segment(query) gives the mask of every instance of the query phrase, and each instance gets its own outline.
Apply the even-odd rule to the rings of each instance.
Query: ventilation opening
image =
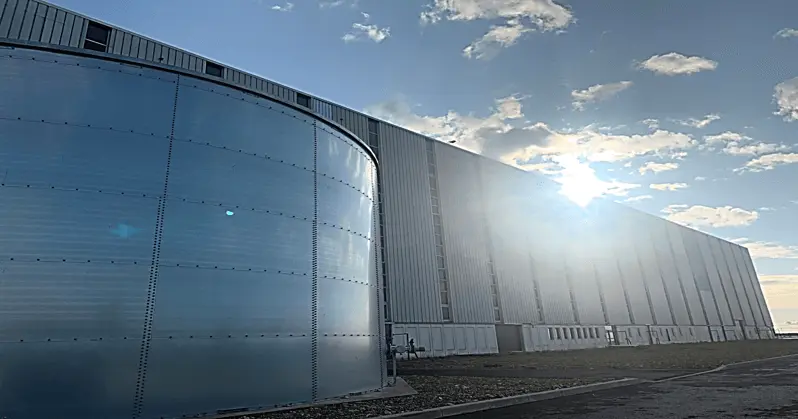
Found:
[[[111,29],[110,27],[100,24],[96,22],[90,21],[87,30],[83,48],[100,52],[106,52]]]
[[[224,69],[222,66],[211,62],[206,62],[205,71],[206,74],[213,76],[222,78]]]
[[[307,95],[301,93],[297,93],[296,102],[299,105],[308,108],[310,108],[310,97]]]

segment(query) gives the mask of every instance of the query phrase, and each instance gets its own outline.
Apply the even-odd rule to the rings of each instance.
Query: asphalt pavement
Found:
[[[530,419],[550,418],[587,419],[635,419],[658,418],[700,419],[709,418],[798,418],[798,357],[782,359],[732,367],[713,373],[686,378],[598,392],[465,415],[457,416],[457,419]]]

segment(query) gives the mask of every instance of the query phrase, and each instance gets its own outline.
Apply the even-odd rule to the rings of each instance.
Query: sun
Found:
[[[597,178],[593,169],[587,164],[581,163],[577,158],[563,158],[558,161],[559,165],[563,167],[560,178],[556,180],[561,184],[560,193],[581,207],[586,207],[594,199],[603,195],[606,191],[608,187],[607,183]]]

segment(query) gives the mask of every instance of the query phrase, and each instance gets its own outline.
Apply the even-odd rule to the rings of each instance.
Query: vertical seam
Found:
[[[314,121],[313,176],[313,206],[312,237],[311,296],[311,396],[313,402],[318,401],[318,126],[316,121]]]
[[[158,279],[160,254],[163,234],[164,217],[168,194],[168,185],[173,148],[176,116],[180,82],[180,74],[175,81],[175,91],[167,157],[164,178],[164,186],[163,193],[158,205],[153,243],[153,247],[145,312],[137,375],[136,391],[134,398],[132,417],[137,418],[141,417],[144,401],[144,394],[150,347],[152,335],[152,327],[154,316],[157,283]]]

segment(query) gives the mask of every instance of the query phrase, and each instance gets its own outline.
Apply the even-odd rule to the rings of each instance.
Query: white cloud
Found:
[[[727,131],[719,134],[706,136],[704,138],[705,143],[701,147],[702,149],[715,150],[717,145],[723,145],[722,151],[726,154],[733,155],[757,155],[773,153],[790,149],[786,145],[758,142],[754,142],[751,137],[735,132]]]
[[[731,241],[746,247],[751,254],[752,258],[759,259],[798,259],[798,246],[784,245],[776,242],[756,241],[752,241],[747,238],[738,238]]]
[[[780,30],[774,35],[774,38],[779,37],[779,38],[783,38],[798,37],[798,29],[786,28],[784,28]]]
[[[709,226],[712,227],[735,227],[746,226],[751,224],[758,219],[759,215],[757,211],[750,211],[743,209],[729,206],[719,207],[710,207],[698,205],[691,206],[681,205],[670,205],[661,211],[666,214],[666,218],[677,223],[693,227]]]
[[[777,84],[774,89],[774,98],[779,109],[775,114],[778,115],[783,116],[786,121],[794,121],[798,120],[798,76],[789,80]]]
[[[501,48],[513,45],[520,37],[524,33],[535,30],[546,31],[561,31],[570,25],[574,20],[571,10],[551,0],[433,0],[420,15],[422,24],[437,23],[443,20],[454,21],[492,20],[501,19],[503,23],[491,27],[489,31],[478,40],[469,45],[462,53],[467,57],[488,58],[495,54]]]
[[[661,184],[650,184],[650,188],[655,190],[664,191],[675,191],[679,189],[689,188],[689,185],[685,183],[663,183]]]
[[[541,30],[553,30],[565,28],[574,20],[570,10],[550,0],[510,0],[506,1],[488,0],[434,0],[421,15],[422,23],[435,23],[444,19],[452,21],[468,21],[484,19],[495,19],[499,18],[510,19],[526,18]]]
[[[651,195],[640,195],[638,196],[630,197],[622,201],[623,202],[628,203],[639,202],[645,200],[651,199],[654,197]]]
[[[697,176],[693,179],[697,181],[702,181],[706,180],[706,177],[701,176]]]
[[[658,128],[659,128],[659,120],[657,119],[656,119],[651,118],[640,121],[640,123],[646,125],[650,129],[654,130]]]
[[[754,144],[743,145],[733,144],[729,144],[724,148],[723,152],[732,155],[759,155],[781,151],[789,150],[789,147],[780,144],[764,143],[756,143]]]
[[[720,134],[704,136],[705,143],[711,144],[731,142],[738,142],[751,140],[751,138],[741,134],[729,131],[727,131]]]
[[[711,123],[722,118],[717,114],[708,114],[701,119],[691,118],[684,120],[676,120],[679,124],[696,128],[704,128]]]
[[[352,30],[341,38],[346,42],[352,42],[365,39],[369,39],[377,43],[381,42],[390,36],[390,28],[388,27],[381,28],[376,25],[371,24],[367,24],[370,19],[370,15],[366,13],[361,13],[364,18],[364,23],[352,23]]]
[[[648,70],[660,75],[674,76],[677,75],[688,75],[704,71],[711,71],[716,69],[719,64],[715,61],[697,56],[687,56],[674,52],[661,55],[654,55],[637,65],[638,68]]]
[[[638,169],[640,174],[643,175],[649,171],[653,173],[657,173],[665,171],[675,170],[679,167],[679,163],[666,163],[646,162]]]
[[[359,0],[334,0],[330,1],[319,1],[319,7],[323,9],[330,9],[345,5],[348,3],[351,8],[357,8],[359,4]]]
[[[466,115],[451,111],[441,116],[423,116],[415,114],[410,106],[402,101],[389,101],[365,108],[365,112],[379,118],[385,119],[414,131],[448,142],[454,141],[454,145],[515,165],[522,165],[559,156],[573,156],[591,162],[622,162],[638,156],[667,156],[693,147],[697,144],[689,135],[662,130],[644,134],[614,135],[589,127],[570,130],[556,130],[541,122],[526,122],[519,96],[511,96],[498,100],[488,116],[479,117],[472,114]]]
[[[609,99],[632,86],[632,81],[620,81],[622,82],[603,84],[597,84],[589,87],[583,90],[574,90],[570,93],[573,100],[572,104],[575,110],[583,110],[586,103],[593,103]]]
[[[319,3],[319,7],[322,8],[333,8],[338,7],[344,4],[346,0],[336,0],[334,1],[323,1]]]
[[[733,170],[736,172],[759,172],[771,170],[778,166],[783,165],[798,163],[798,153],[775,153],[761,156],[748,161],[743,167]]]
[[[290,2],[286,2],[284,6],[276,5],[272,6],[271,9],[276,11],[283,12],[289,12],[294,9],[294,4]]]
[[[489,59],[495,56],[501,48],[507,47],[515,44],[520,37],[525,33],[532,31],[532,29],[524,26],[519,19],[510,19],[505,24],[492,26],[490,30],[481,38],[473,42],[463,50],[463,55],[468,58],[485,59]]]

